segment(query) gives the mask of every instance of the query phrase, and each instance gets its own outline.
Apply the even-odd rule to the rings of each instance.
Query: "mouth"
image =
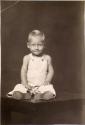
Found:
[[[34,51],[32,52],[41,52],[38,50]]]
[[[40,51],[33,51],[33,53],[37,55],[41,53]]]

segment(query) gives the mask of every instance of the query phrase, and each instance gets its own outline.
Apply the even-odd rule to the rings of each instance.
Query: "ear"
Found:
[[[27,42],[27,48],[30,48],[29,42]]]

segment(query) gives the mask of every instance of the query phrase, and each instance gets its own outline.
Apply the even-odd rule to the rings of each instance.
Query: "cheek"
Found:
[[[34,49],[30,48],[28,49],[31,51]]]
[[[34,50],[34,47],[30,47],[30,50]]]
[[[45,47],[40,47],[40,50],[43,50],[44,48]]]

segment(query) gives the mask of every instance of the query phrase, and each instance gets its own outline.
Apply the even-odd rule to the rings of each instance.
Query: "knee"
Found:
[[[24,98],[24,94],[20,92],[16,91],[15,91],[12,96],[14,97],[12,98],[19,100]]]
[[[48,91],[49,92],[45,92],[43,95],[43,99],[48,100],[54,98],[55,98],[54,94]]]
[[[32,95],[30,93],[26,93],[24,96],[24,99],[31,99]]]

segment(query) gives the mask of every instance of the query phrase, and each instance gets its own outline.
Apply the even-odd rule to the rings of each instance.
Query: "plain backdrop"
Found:
[[[37,1],[33,2],[17,2],[15,5],[15,2],[9,2],[3,1],[1,7],[2,7],[1,22],[1,31],[2,53],[2,81],[1,85],[2,89],[2,96],[5,96],[7,92],[11,91],[16,84],[21,82],[20,81],[20,72],[22,64],[23,56],[29,53],[29,51],[27,48],[27,41],[28,33],[34,29],[38,29],[44,32],[46,37],[46,42],[45,53],[50,54],[52,58],[53,62],[53,65],[55,73],[52,82],[56,91],[57,95],[57,99],[64,99],[81,98],[82,88],[82,59],[83,37],[83,1],[81,2],[77,1],[77,2],[72,1],[68,2],[58,2],[60,1],[48,2],[43,1],[41,2]]]

